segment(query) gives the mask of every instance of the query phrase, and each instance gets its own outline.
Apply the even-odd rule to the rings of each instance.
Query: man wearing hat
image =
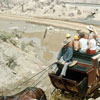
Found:
[[[96,30],[92,25],[88,25],[90,26],[87,26],[87,28],[89,31],[89,33],[93,34],[94,34],[95,39],[96,41],[96,46],[97,44],[96,50],[99,51],[100,49],[100,36]],[[89,35],[90,35],[91,34],[89,34]]]
[[[65,40],[65,42],[64,40],[62,44],[63,46],[60,51],[57,58],[56,63],[60,63],[64,65],[63,69],[62,70],[60,75],[63,76],[67,75],[66,74],[66,70],[67,72],[68,65],[72,63],[73,51],[72,47],[69,45],[71,41],[72,40]],[[52,71],[55,73],[57,68],[57,64],[55,64],[51,67],[53,67]]]
[[[69,41],[70,39],[70,43],[69,44],[71,48],[73,45],[73,41],[71,39],[71,35],[67,33],[66,36],[66,40],[68,40]]]
[[[80,47],[81,48],[79,40],[79,38],[76,34],[74,37],[73,45],[74,51],[79,51]]]

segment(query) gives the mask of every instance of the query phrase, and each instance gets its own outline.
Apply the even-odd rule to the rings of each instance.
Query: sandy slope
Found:
[[[11,43],[9,39],[8,38],[6,43],[5,41],[4,41],[0,38],[0,93],[2,93],[2,91],[8,90],[13,88],[17,86],[17,85],[31,77],[31,76],[36,74],[38,72],[43,69],[42,64],[43,63],[39,60],[38,55],[42,54],[37,52],[41,52],[39,51],[39,47],[37,47],[37,45],[33,43],[33,46],[27,44],[24,48],[24,50],[22,50],[22,45],[23,41],[22,40],[15,40],[15,38],[10,38],[10,39],[14,39],[14,41],[16,41],[17,45],[15,46]],[[0,37],[1,35],[1,33],[6,34],[2,32],[0,32]]]

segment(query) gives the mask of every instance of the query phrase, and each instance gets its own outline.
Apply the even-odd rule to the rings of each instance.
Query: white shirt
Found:
[[[86,50],[88,46],[87,45],[88,40],[84,38],[82,38],[78,41],[80,41],[81,49],[82,50]]]
[[[88,42],[90,42],[90,50],[96,50],[96,40],[94,39],[92,39]]]

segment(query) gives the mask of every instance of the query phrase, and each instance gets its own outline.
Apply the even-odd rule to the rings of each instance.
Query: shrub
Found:
[[[17,65],[16,61],[16,57],[14,56],[10,57],[7,59],[7,61],[6,65],[11,68],[13,68]]]
[[[21,43],[21,49],[24,50],[26,45],[24,41]]]
[[[8,42],[6,41],[11,37],[9,35],[5,34],[0,34],[0,39],[4,41],[4,42]]]
[[[11,43],[15,46],[17,46],[17,44],[16,40],[12,39],[9,40],[10,42]]]

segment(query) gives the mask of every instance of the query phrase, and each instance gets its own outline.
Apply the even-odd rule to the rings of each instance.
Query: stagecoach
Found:
[[[57,62],[58,69],[56,73],[55,74],[53,73],[49,73],[49,76],[52,84],[55,88],[55,97],[50,100],[54,100],[52,99],[57,100],[66,100],[66,96],[62,97],[63,94],[67,95],[65,94],[69,93],[67,94],[73,94],[78,97],[81,98],[80,100],[83,98],[87,97],[89,95],[95,91],[98,87],[99,89],[100,83],[100,76],[98,75],[97,74],[97,69],[100,75],[99,65],[100,67],[99,62],[100,55],[99,53],[94,55],[90,55],[85,53],[75,52],[74,51],[73,60],[77,60],[77,64],[74,65],[70,67],[71,66],[69,66],[65,77],[61,77],[59,76],[63,67],[63,65],[58,63]],[[59,93],[57,92],[58,90],[59,92]]]

